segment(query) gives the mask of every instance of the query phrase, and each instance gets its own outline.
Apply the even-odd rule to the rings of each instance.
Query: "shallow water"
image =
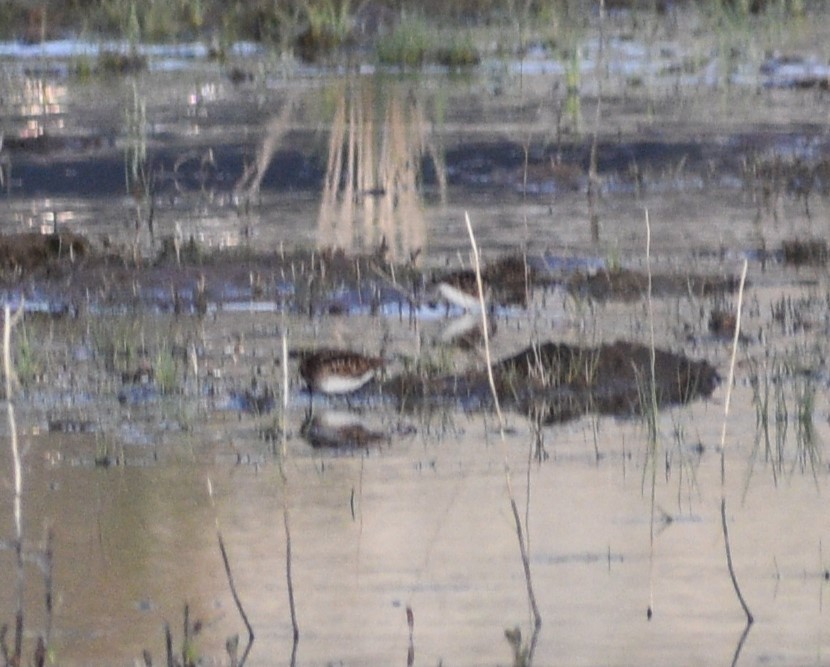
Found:
[[[292,543],[292,571],[301,636],[297,664],[385,664],[405,661],[409,645],[405,608],[413,609],[415,659],[430,664],[510,664],[512,654],[502,632],[518,625],[528,637],[529,610],[504,471],[507,463],[520,515],[527,518],[533,584],[543,622],[536,655],[541,664],[560,660],[567,664],[708,664],[735,651],[744,618],[728,579],[720,521],[720,440],[724,387],[706,401],[661,412],[656,481],[654,550],[650,560],[650,469],[646,428],[639,420],[590,417],[542,430],[547,460],[534,461],[535,434],[526,416],[509,413],[504,443],[494,416],[446,408],[427,414],[398,414],[387,408],[356,408],[369,427],[388,434],[378,446],[346,453],[312,449],[298,433],[307,403],[293,372],[284,483],[272,445],[257,434],[278,420],[277,412],[263,417],[215,408],[220,401],[186,383],[183,394],[120,405],[115,397],[120,381],[100,369],[100,361],[76,359],[75,379],[56,375],[51,389],[31,389],[17,411],[25,453],[24,505],[28,538],[36,543],[48,525],[55,529],[56,605],[52,645],[62,664],[130,664],[146,648],[161,660],[164,622],[170,622],[178,643],[184,603],[205,626],[195,644],[200,654],[220,659],[225,637],[244,631],[228,588],[215,533],[221,530],[240,597],[257,635],[248,665],[290,661],[291,639],[286,587],[283,503],[287,504]],[[730,536],[737,575],[757,621],[743,649],[743,659],[773,664],[820,664],[827,649],[823,607],[827,586],[827,521],[823,506],[828,471],[821,444],[828,438],[826,380],[815,378],[815,467],[802,463],[811,447],[796,444],[794,416],[778,456],[755,449],[756,415],[745,361],[740,363],[727,432],[726,487]],[[215,386],[245,387],[252,369],[262,369],[261,383],[281,375],[266,313],[219,313],[206,329],[203,365],[224,370]],[[295,335],[354,336],[373,318],[291,322]],[[624,338],[635,338],[642,323],[619,313],[633,306],[600,306],[592,319],[602,332],[607,318]],[[41,578],[33,567],[28,570],[28,628],[42,624]],[[520,342],[532,326],[529,314],[493,340],[498,354]],[[725,369],[728,344],[701,335],[694,351]],[[150,316],[135,325],[147,341],[156,341],[159,330],[181,335],[166,317]],[[686,303],[655,301],[661,341]],[[535,324],[540,334],[580,340],[578,316],[554,325]],[[414,343],[407,323],[380,321],[397,350]],[[47,420],[91,421],[90,433],[45,432]],[[90,395],[82,398],[70,388],[86,375],[100,377]],[[95,458],[106,449],[126,465],[95,467]],[[793,380],[785,380],[786,406],[794,415]],[[750,340],[746,358],[764,358],[763,346]],[[3,525],[12,525],[8,499],[0,508]],[[3,588],[3,608],[12,609],[12,586]],[[749,297],[763,299],[768,288],[752,288]],[[758,307],[770,332],[767,302]],[[59,340],[74,340],[76,323]],[[779,427],[770,416],[773,447]],[[8,449],[3,449],[0,461],[9,470]]]
[[[211,664],[223,664],[225,638],[245,631],[231,596],[216,538],[221,531],[239,595],[256,635],[247,665],[290,663],[292,647],[286,578],[286,510],[300,638],[297,665],[410,663],[407,608],[412,609],[414,664],[513,664],[504,631],[518,626],[527,642],[532,624],[505,471],[526,528],[533,586],[543,624],[535,651],[536,665],[710,664],[733,660],[745,622],[727,573],[719,505],[725,495],[735,573],[756,620],[740,649],[743,664],[825,664],[830,646],[825,615],[830,527],[823,502],[828,483],[827,267],[787,265],[774,253],[785,239],[826,236],[827,197],[818,178],[807,211],[791,181],[747,181],[747,161],[794,156],[812,165],[828,157],[821,91],[783,88],[761,66],[763,43],[749,46],[731,85],[705,37],[691,45],[683,32],[658,51],[631,49],[631,67],[604,79],[599,154],[599,241],[593,239],[584,181],[597,86],[588,48],[578,115],[568,115],[561,64],[492,62],[463,78],[436,72],[420,77],[364,76],[354,89],[382,101],[417,98],[433,139],[446,154],[447,189],[423,154],[423,195],[380,218],[365,200],[352,219],[335,205],[333,219],[320,212],[328,143],[344,77],[260,59],[238,63],[255,78],[233,85],[219,66],[198,61],[177,72],[158,67],[134,79],[76,81],[26,60],[4,60],[6,149],[11,161],[11,191],[2,205],[4,230],[71,228],[112,247],[152,254],[164,235],[193,236],[206,245],[269,248],[339,244],[353,251],[373,248],[384,237],[399,260],[420,248],[426,268],[468,263],[467,211],[486,258],[523,247],[557,267],[646,266],[645,209],[651,222],[653,268],[660,272],[738,273],[744,257],[750,261],[744,326],[726,435],[725,486],[720,485],[724,384],[708,400],[660,412],[653,508],[647,427],[639,420],[590,416],[540,430],[547,458],[535,461],[536,434],[527,416],[509,413],[503,442],[496,416],[457,408],[398,413],[391,405],[315,402],[315,410],[351,411],[383,438],[376,446],[346,453],[313,449],[300,433],[308,401],[291,362],[285,458],[267,434],[279,431],[281,411],[252,415],[239,397],[268,386],[279,406],[282,378],[280,332],[294,347],[336,345],[434,361],[456,370],[484,365],[480,355],[436,347],[446,320],[442,309],[423,309],[415,320],[395,314],[301,317],[261,303],[212,304],[206,318],[164,316],[152,308],[84,310],[75,318],[30,317],[14,335],[34,352],[16,412],[24,455],[24,522],[27,545],[54,529],[55,601],[51,647],[60,665],[132,665],[146,648],[162,663],[166,621],[180,646],[183,606],[203,624],[195,649]],[[499,310],[492,356],[502,359],[538,339],[593,345],[622,338],[647,343],[652,339],[646,301],[595,303],[556,291],[536,292],[528,309]],[[706,329],[712,309],[735,309],[735,296],[700,298],[683,295],[653,301],[655,344],[711,361],[726,378],[730,345]],[[137,140],[145,142],[156,175],[150,200],[124,196],[125,156]],[[26,642],[45,630],[42,576],[27,566]],[[0,446],[0,537],[12,536],[10,452]],[[248,192],[241,176],[272,136],[278,147],[256,193]],[[0,572],[1,622],[11,622],[14,603],[13,556],[2,550]],[[173,391],[126,381],[144,364],[173,366]],[[557,113],[561,117],[561,157],[583,171],[559,181],[543,170],[557,139]],[[8,141],[45,132],[72,140],[40,154]],[[780,44],[812,58],[822,41],[804,26]],[[543,177],[522,195],[523,142]],[[694,77],[680,77],[664,65],[707,53]],[[767,451],[753,379],[769,394]],[[124,118],[144,103],[147,127],[132,135]],[[152,240],[144,216],[152,202],[156,238]],[[404,126],[411,139],[424,127],[412,118]]]
[[[536,658],[570,664],[708,664],[731,657],[742,630],[742,615],[727,576],[719,511],[718,405],[700,405],[681,415],[664,415],[660,425],[667,432],[679,423],[694,432],[706,451],[668,443],[660,457],[656,496],[658,516],[652,561],[649,557],[649,493],[643,488],[644,432],[634,423],[600,420],[596,442],[588,419],[546,433],[547,462],[527,465],[531,433],[519,417],[509,419],[516,430],[501,444],[491,421],[455,415],[449,436],[412,436],[366,455],[316,455],[301,443],[291,442],[284,485],[273,460],[259,466],[200,463],[187,457],[148,467],[132,466],[111,470],[48,463],[50,444],[66,451],[70,438],[27,437],[27,510],[32,534],[46,521],[55,529],[57,601],[53,644],[62,664],[128,664],[146,648],[161,657],[163,621],[179,634],[183,603],[206,625],[196,645],[203,655],[219,655],[224,637],[244,630],[232,604],[217,545],[215,526],[223,533],[241,600],[257,635],[249,665],[289,661],[291,645],[285,578],[285,540],[282,503],[287,501],[292,543],[293,581],[300,627],[299,664],[404,662],[408,646],[405,607],[413,609],[415,659],[432,664],[505,664],[511,661],[503,630],[517,625],[527,629],[528,611],[518,547],[505,484],[504,463],[510,464],[512,486],[523,515],[527,512],[533,585],[544,623]],[[796,471],[774,486],[769,470],[757,470],[747,484],[747,448],[738,436],[728,452],[727,500],[731,542],[737,574],[757,621],[743,650],[743,660],[773,664],[820,664],[827,649],[824,617],[827,521],[823,508],[827,469],[818,470],[817,480]],[[37,576],[31,576],[30,607],[37,610]],[[207,495],[206,478],[213,484],[214,502]],[[194,445],[204,457],[205,443],[197,438]],[[738,391],[736,406],[747,401]]]

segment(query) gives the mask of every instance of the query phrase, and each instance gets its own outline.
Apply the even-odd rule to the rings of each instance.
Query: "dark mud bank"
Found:
[[[816,127],[793,127],[785,133],[764,132],[729,134],[716,133],[686,140],[665,140],[655,137],[598,141],[596,148],[597,173],[606,189],[636,191],[651,184],[670,183],[675,187],[697,189],[703,184],[745,188],[765,193],[787,192],[803,197],[830,192],[830,161],[824,157],[830,149],[825,140],[817,138]],[[442,157],[449,185],[523,192],[542,195],[587,189],[592,146],[588,139],[572,143],[523,145],[509,140],[471,141],[460,136]],[[124,196],[124,157],[117,137],[109,131],[104,134],[65,136],[44,134],[34,138],[5,138],[4,149],[10,160],[14,196]],[[165,137],[164,145],[148,148],[147,162],[152,182],[152,193],[161,208],[168,199],[184,192],[232,193],[239,189],[240,175],[257,152],[256,144],[222,143],[194,147],[191,143],[178,145],[173,137]],[[325,156],[319,149],[319,137],[304,131],[291,131],[283,141],[283,147],[274,152],[259,184],[260,192],[317,191],[322,187],[326,171]],[[434,185],[439,182],[431,159],[425,159],[419,170],[424,183]]]
[[[439,281],[469,282],[461,272],[430,274],[411,264],[393,265],[385,259],[382,247],[372,254],[353,256],[337,250],[284,252],[261,254],[234,252],[202,254],[196,245],[166,242],[154,261],[145,261],[109,250],[97,250],[83,237],[72,234],[21,234],[0,237],[0,279],[7,295],[35,305],[29,310],[48,311],[52,316],[73,317],[97,313],[164,312],[179,317],[204,318],[235,303],[259,310],[283,311],[306,316],[366,314],[421,317]],[[626,416],[711,395],[720,378],[711,364],[631,342],[621,341],[592,348],[552,342],[535,344],[492,365],[495,389],[502,407],[525,414],[545,423],[564,421],[591,412]],[[514,308],[526,308],[534,291],[559,287],[579,293],[581,298],[629,300],[644,297],[645,277],[630,270],[600,271],[590,277],[580,273],[569,276],[555,275],[544,258],[515,254],[488,262],[482,272],[491,299]],[[474,409],[494,408],[487,367],[457,376],[422,369],[421,360],[414,359],[409,371],[367,389],[395,402],[402,410],[452,406]],[[732,291],[737,285],[733,277],[656,276],[661,293],[704,294]],[[238,397],[228,402],[242,411],[266,413],[274,409],[276,390],[264,385],[256,395]],[[121,402],[143,402],[157,395],[151,373],[139,383],[140,397],[126,391]],[[354,400],[372,400],[361,392]]]
[[[496,362],[492,368],[494,382],[501,407],[526,415],[544,424],[566,421],[590,413],[630,416],[644,414],[649,410],[710,396],[721,380],[715,368],[706,361],[690,359],[684,355],[658,349],[653,351],[654,371],[652,383],[652,349],[646,346],[624,340],[595,347],[584,347],[552,342],[531,345],[517,354]],[[493,402],[487,371],[483,370],[467,374],[432,377],[398,376],[383,384],[383,393],[393,395],[403,409],[414,409],[456,402],[469,409],[493,408]]]
[[[433,302],[435,285],[447,279],[474,278],[471,271],[430,271],[419,268],[414,260],[407,263],[390,263],[382,246],[367,254],[354,255],[335,249],[258,252],[250,249],[206,250],[194,242],[165,238],[155,258],[141,258],[128,247],[97,247],[81,235],[66,232],[49,234],[25,233],[0,236],[0,289],[8,301],[26,300],[30,310],[46,310],[56,315],[74,314],[88,308],[97,310],[146,307],[161,312],[199,315],[237,305],[312,315],[394,312],[415,317],[420,307]],[[578,298],[631,301],[647,296],[649,281],[645,273],[621,268],[583,271],[587,261],[563,262],[561,258],[521,253],[517,250],[489,261],[481,272],[494,304],[525,307],[534,290],[562,287]],[[705,296],[735,292],[739,281],[733,276],[684,274],[653,274],[651,281],[653,296]]]
[[[500,408],[522,415],[539,425],[562,423],[590,413],[627,417],[642,415],[669,405],[684,404],[696,399],[709,397],[720,382],[720,376],[708,362],[658,349],[653,351],[654,371],[652,383],[652,349],[626,340],[613,343],[590,348],[552,342],[533,345],[493,365],[492,371]],[[495,409],[487,369],[467,373],[436,376],[408,373],[395,376],[379,385],[369,385],[351,398],[355,402],[368,405],[379,396],[386,401],[392,401],[403,414],[420,413],[459,407],[471,411]],[[310,411],[299,433],[314,448],[349,450],[382,446],[402,434],[401,422],[390,431],[383,431],[364,421],[359,412],[328,407]]]

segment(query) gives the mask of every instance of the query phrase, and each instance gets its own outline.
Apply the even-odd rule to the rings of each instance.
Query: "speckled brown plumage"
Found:
[[[371,357],[347,350],[327,349],[321,349],[300,354],[299,373],[306,382],[310,390],[326,394],[340,394],[349,393],[358,389],[368,382],[374,375],[376,371],[384,365],[384,359],[376,357]]]

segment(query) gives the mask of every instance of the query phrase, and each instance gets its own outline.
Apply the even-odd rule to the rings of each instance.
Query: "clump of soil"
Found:
[[[221,304],[226,294],[237,292],[240,299],[279,300],[295,311],[349,314],[350,308],[397,298],[402,304],[415,302],[424,288],[424,275],[413,264],[391,265],[382,251],[354,257],[338,250],[262,254],[204,253],[188,245],[173,250],[165,243],[155,261],[145,263],[95,251],[83,237],[70,233],[44,235],[31,233],[0,237],[0,267],[6,270],[6,281],[20,286],[22,274],[36,279],[38,294],[51,285],[60,299],[92,298],[106,304],[155,304],[159,309],[206,314],[208,301]],[[651,350],[643,345],[620,341],[592,348],[550,342],[532,346],[492,366],[500,401],[504,407],[544,416],[545,421],[559,421],[592,411],[622,415],[641,413],[651,405]],[[462,375],[400,375],[383,384],[382,390],[402,404],[439,404],[451,401],[467,409],[489,408],[492,402],[486,368]],[[720,378],[708,363],[663,350],[654,350],[655,381],[654,397],[658,406],[710,395]],[[484,279],[509,302],[524,303],[532,287],[545,282],[521,255],[507,255],[484,268]],[[568,286],[597,298],[638,298],[647,291],[647,276],[633,271],[617,270],[573,277]],[[681,275],[653,277],[653,293],[703,295],[735,289],[735,280]],[[140,399],[153,383],[142,373],[125,379],[124,400],[138,393]],[[249,409],[266,412],[272,406],[273,396],[239,395],[238,400]],[[728,331],[730,322],[715,322],[715,328]]]
[[[60,267],[69,265],[86,256],[91,248],[84,237],[70,232],[43,234],[35,232],[27,232],[0,236],[0,269],[15,276],[23,272],[37,272],[49,277]]]
[[[730,338],[734,337],[735,331],[737,324],[737,317],[735,312],[716,309],[711,311],[708,323],[709,332],[714,336],[721,338]]]
[[[500,303],[526,306],[529,293],[539,280],[538,272],[528,263],[527,258],[520,255],[510,254],[486,265],[482,272],[483,279],[492,286],[495,296]]]
[[[265,252],[244,249],[206,250],[192,240],[178,243],[163,238],[156,258],[136,257],[133,249],[108,247],[97,249],[81,235],[65,232],[42,235],[35,232],[0,236],[0,284],[36,294],[42,299],[52,299],[55,312],[75,312],[91,301],[100,305],[146,305],[164,312],[204,314],[210,305],[239,301],[277,302],[296,312],[346,314],[369,307],[374,313],[383,305],[398,305],[402,313],[406,307],[416,307],[424,298],[428,283],[426,273],[416,266],[417,255],[405,263],[390,263],[383,246],[365,254],[353,255],[336,248]],[[483,267],[482,276],[497,303],[525,306],[532,291],[560,281],[531,258],[518,253],[508,253]],[[613,299],[634,300],[648,295],[648,275],[628,269],[612,269],[591,273],[578,272],[565,279],[571,293],[601,301]],[[736,277],[666,274],[652,276],[652,296],[702,296],[736,291],[739,282]],[[810,258],[828,250],[811,246]]]
[[[517,406],[526,409],[535,404],[544,405],[545,421],[560,421],[590,411],[619,415],[639,414],[651,408],[653,395],[657,407],[688,402],[699,397],[709,397],[721,379],[709,362],[693,360],[683,355],[659,349],[654,350],[654,392],[651,388],[652,349],[644,345],[623,340],[593,348],[587,348],[552,342],[530,346],[516,355],[501,361],[494,368],[503,394],[516,396]]]
[[[64,232],[45,235],[30,233],[0,236],[0,284],[19,290],[27,300],[36,293],[40,299],[51,300],[54,312],[77,312],[89,302],[107,306],[148,306],[163,312],[204,314],[209,306],[238,301],[281,302],[294,310],[311,313],[349,313],[354,308],[368,304],[378,308],[382,301],[398,300],[402,305],[414,301],[423,281],[421,274],[412,264],[392,266],[381,250],[363,255],[351,255],[336,249],[259,252],[243,249],[208,250],[191,241],[178,244],[162,240],[158,256],[148,259],[135,256],[129,248],[96,248],[80,235]]]
[[[710,396],[721,380],[717,372],[707,361],[690,359],[684,355],[658,349],[654,351],[654,392],[651,391],[651,348],[637,343],[619,341],[597,347],[583,347],[551,342],[530,346],[518,353],[494,364],[493,372],[500,404],[504,408],[535,416],[545,423],[563,422],[590,412],[626,416],[640,414],[650,409]],[[486,370],[478,370],[462,375],[444,375],[436,377],[405,375],[393,378],[383,384],[383,392],[394,397],[402,408],[445,404],[450,401],[468,409],[485,409],[491,407],[492,402]]]
[[[572,294],[601,301],[616,299],[626,301],[637,300],[647,296],[649,280],[646,273],[620,268],[601,270],[595,273],[576,273],[567,281],[567,288]],[[700,297],[735,292],[739,285],[739,278],[732,276],[705,276],[679,273],[681,274],[653,274],[651,280],[653,297],[676,296],[689,296]]]
[[[529,295],[536,286],[544,283],[535,267],[529,263],[528,257],[518,254],[509,254],[486,264],[481,271],[482,282],[494,302],[505,305],[527,306]],[[443,272],[433,275],[431,283],[434,286],[445,280],[456,284],[472,294],[477,295],[476,275],[474,269],[462,269],[457,271]]]
[[[815,266],[821,266],[825,265],[830,257],[830,251],[826,239],[793,239],[782,242],[782,251],[784,263],[796,266],[808,265]]]

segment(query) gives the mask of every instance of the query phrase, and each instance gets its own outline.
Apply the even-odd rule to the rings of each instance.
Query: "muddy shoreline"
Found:
[[[372,317],[397,311],[402,318],[420,318],[422,308],[438,309],[436,285],[444,280],[457,279],[458,272],[425,272],[413,265],[390,265],[381,249],[371,256],[351,256],[335,250],[256,255],[217,251],[202,254],[193,242],[180,247],[168,244],[154,261],[132,264],[133,259],[96,250],[90,242],[76,234],[24,234],[0,236],[0,264],[7,293],[14,294],[34,313],[48,313],[51,318],[92,316],[129,311],[164,314],[201,321],[235,305],[314,319],[321,316],[346,317],[363,312]],[[647,346],[621,341],[598,347],[532,342],[526,350],[493,364],[498,397],[504,408],[538,416],[542,424],[570,420],[588,412],[626,416],[644,413],[652,358]],[[628,301],[647,298],[647,276],[628,270],[601,270],[592,274],[557,275],[546,269],[543,257],[512,255],[493,260],[482,269],[493,306],[525,307],[535,291],[563,289],[586,299]],[[424,370],[397,374],[370,391],[394,400],[400,410],[452,405],[477,410],[494,408],[487,374],[480,370],[446,374]],[[707,363],[659,349],[655,351],[653,408],[709,396],[720,381],[717,371]],[[735,277],[652,276],[655,297],[728,294],[737,288]],[[139,405],[160,395],[151,364],[126,375],[119,402]],[[260,383],[255,390],[233,391],[228,401],[242,411],[265,415],[275,409],[276,388]],[[360,402],[375,400],[363,390],[349,400]],[[411,359],[407,365],[421,367],[420,359]],[[474,316],[470,329],[479,327]]]
[[[429,287],[453,271],[420,268],[417,256],[408,264],[392,263],[382,245],[371,254],[353,255],[340,249],[290,250],[263,253],[250,249],[210,249],[200,247],[195,240],[162,239],[160,252],[153,259],[133,255],[129,249],[101,248],[78,233],[25,233],[0,236],[0,287],[18,298],[45,305],[48,312],[70,314],[89,309],[141,306],[163,312],[198,315],[233,304],[265,304],[294,313],[342,315],[365,310],[375,313],[382,309],[415,310],[425,303],[436,303]],[[523,254],[518,250],[491,258],[483,270],[484,279],[495,287],[498,301],[503,305],[526,302],[525,290],[564,288],[576,296],[601,301],[630,301],[645,298],[650,287],[654,296],[711,296],[732,294],[738,287],[736,276],[687,273],[647,275],[640,271],[615,267],[585,269],[545,255]],[[826,260],[826,247],[818,241],[790,242],[768,257],[798,263],[811,259]]]

